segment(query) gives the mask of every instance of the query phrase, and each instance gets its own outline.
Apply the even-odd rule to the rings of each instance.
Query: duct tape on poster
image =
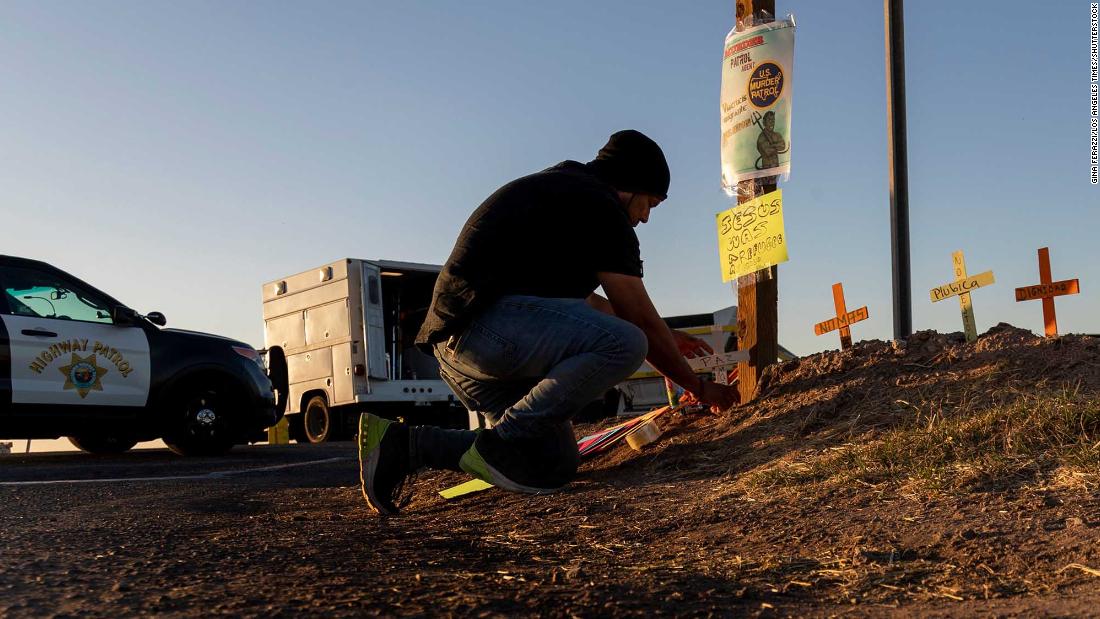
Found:
[[[726,37],[723,58],[721,92],[721,168],[723,188],[732,196],[736,192],[738,181],[778,176],[784,179],[789,175],[791,142],[791,108],[795,22],[792,15],[783,20],[760,25],[739,32],[731,31]]]

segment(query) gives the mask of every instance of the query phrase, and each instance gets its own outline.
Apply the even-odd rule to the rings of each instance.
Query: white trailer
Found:
[[[383,260],[344,259],[264,284],[262,293],[265,340],[269,373],[290,424],[291,437],[301,442],[320,442],[352,437],[359,412],[370,412],[393,418],[402,417],[412,422],[459,427],[467,427],[468,415],[439,375],[438,362],[412,344],[426,315],[441,266]]]

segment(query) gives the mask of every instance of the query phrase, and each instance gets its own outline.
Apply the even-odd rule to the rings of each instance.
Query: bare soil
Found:
[[[409,511],[412,518],[448,517],[450,527],[504,525],[484,542],[505,549],[510,560],[498,575],[531,581],[529,598],[542,604],[563,582],[579,589],[565,597],[582,608],[615,612],[698,614],[737,612],[794,614],[889,613],[967,616],[987,611],[997,615],[1089,615],[1100,591],[1100,497],[1096,494],[1100,407],[1100,340],[1085,335],[1046,339],[1002,323],[969,345],[961,334],[917,333],[902,346],[874,340],[788,362],[766,373],[757,402],[719,416],[697,415],[671,420],[661,441],[639,453],[624,445],[585,464],[583,479],[566,495],[531,499],[495,491],[447,504],[430,492],[462,478],[443,474],[426,480]],[[897,462],[898,475],[869,467],[862,473],[820,466],[817,476],[775,474],[873,443],[886,433],[905,440],[929,424],[1052,399],[1070,399],[1090,425],[1073,430],[1086,449],[1030,450],[960,445],[959,456],[936,470],[906,470],[907,462]],[[1029,425],[991,438],[1035,442]]]

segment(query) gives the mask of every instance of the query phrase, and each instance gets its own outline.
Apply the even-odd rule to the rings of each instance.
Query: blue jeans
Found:
[[[504,441],[546,440],[555,444],[558,450],[571,450],[575,459],[576,447],[569,420],[584,406],[636,371],[646,356],[648,344],[645,334],[633,324],[593,309],[583,300],[506,295],[493,303],[474,319],[465,331],[434,347],[441,375],[467,409],[483,414]],[[474,432],[446,430],[424,426],[414,430],[414,461],[435,468],[458,469],[458,460],[475,438]]]

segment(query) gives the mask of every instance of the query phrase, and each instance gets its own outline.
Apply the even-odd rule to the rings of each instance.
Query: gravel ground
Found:
[[[1049,542],[1063,551],[1095,555],[1100,508],[1093,498],[1026,493],[988,497],[981,506],[965,500],[930,502],[921,497],[876,497],[857,491],[819,496],[749,497],[721,479],[700,478],[662,484],[630,465],[590,466],[569,492],[543,497],[522,497],[493,490],[446,503],[435,492],[463,479],[452,472],[421,475],[406,514],[381,519],[367,509],[358,491],[353,445],[342,445],[239,448],[227,457],[194,462],[156,451],[104,459],[72,454],[5,458],[0,483],[5,564],[0,569],[0,615],[7,617],[155,615],[188,616],[516,615],[567,615],[952,616],[1089,615],[1099,600],[1092,577],[1074,568],[1057,576],[1057,586],[1027,588],[1027,562]],[[145,480],[78,483],[63,480],[139,477]],[[62,483],[10,485],[30,480]]]
[[[466,479],[450,471],[423,474],[414,482],[412,501],[400,517],[382,518],[369,511],[360,494],[354,444],[239,447],[224,458],[184,459],[154,449],[103,459],[76,453],[0,457],[0,533],[5,560],[0,566],[0,616],[360,616],[364,615],[547,616],[932,616],[936,617],[1095,616],[1100,603],[1100,500],[1097,486],[1094,396],[1100,396],[1100,339],[1075,336],[1046,339],[1000,324],[971,347],[958,336],[921,332],[903,348],[873,341],[787,363],[770,371],[759,402],[721,414],[663,418],[664,436],[640,454],[622,445],[585,463],[579,480],[562,493],[530,498],[493,489],[447,502],[437,492]],[[973,476],[979,461],[948,462],[946,478],[931,486],[902,476],[800,477],[814,463],[873,442],[931,410],[940,420],[1067,391],[1080,400],[1081,426],[1060,440],[1085,441],[1072,462],[1038,454],[1033,466]],[[769,486],[752,480],[790,478],[792,482]]]

